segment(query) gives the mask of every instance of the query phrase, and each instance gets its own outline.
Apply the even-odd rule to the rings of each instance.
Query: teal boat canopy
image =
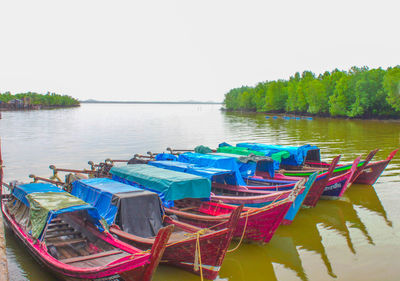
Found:
[[[211,181],[206,178],[194,175],[160,168],[144,164],[133,164],[124,166],[114,167],[109,171],[113,175],[113,179],[127,183],[133,184],[137,184],[151,191],[158,193],[163,202],[178,200],[186,198],[209,198],[211,191]]]

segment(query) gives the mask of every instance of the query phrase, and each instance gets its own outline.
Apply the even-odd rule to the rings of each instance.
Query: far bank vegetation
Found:
[[[14,94],[14,95],[9,92],[0,93],[0,109],[11,110],[36,109],[45,108],[68,107],[79,106],[80,104],[78,100],[69,96],[65,95],[61,95],[54,93],[40,94],[32,92]]]
[[[372,69],[365,67],[353,67],[348,71],[341,71],[336,69],[331,72],[327,71],[317,76],[310,71],[305,71],[301,74],[297,72],[287,80],[283,80],[260,82],[254,87],[245,86],[231,90],[225,95],[224,104],[227,110],[240,111],[274,112],[326,116],[360,118],[400,118],[400,65],[386,70],[380,68]]]

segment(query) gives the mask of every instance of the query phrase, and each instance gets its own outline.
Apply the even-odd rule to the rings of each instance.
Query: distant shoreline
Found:
[[[45,110],[62,109],[78,107],[81,105],[79,104],[75,105],[67,105],[69,106],[63,105],[54,105],[50,106],[44,105],[36,105],[23,108],[12,108],[0,107],[0,112],[15,111],[30,111]]]
[[[210,102],[190,101],[184,101],[180,102],[168,101],[99,101],[87,100],[85,101],[80,101],[80,103],[103,103],[122,104],[224,104],[221,102]]]

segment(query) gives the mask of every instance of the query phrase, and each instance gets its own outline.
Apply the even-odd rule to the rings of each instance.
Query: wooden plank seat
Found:
[[[60,260],[60,262],[67,263],[65,264],[79,262],[87,260],[95,259],[108,256],[124,253],[123,252],[122,250],[109,250],[111,251],[107,251],[89,255],[83,256],[74,257]]]
[[[46,243],[48,247],[50,246],[61,247],[65,246],[79,243],[84,242],[86,242],[86,238],[76,238],[78,239],[73,239],[67,240],[56,242],[50,242]]]
[[[46,235],[46,239],[48,238],[52,238],[64,236],[73,235],[81,235],[81,232],[76,231],[68,232],[69,231],[65,232],[65,231],[61,233],[52,234],[48,235]],[[74,230],[73,227],[72,230]]]
[[[67,226],[69,225],[67,223],[59,222],[61,223],[56,222],[58,223],[53,223],[55,224],[51,223],[47,226],[52,228],[56,227]]]
[[[55,228],[47,229],[46,233],[50,233],[58,231],[64,231],[73,230],[75,229],[69,226],[63,226],[65,227]]]

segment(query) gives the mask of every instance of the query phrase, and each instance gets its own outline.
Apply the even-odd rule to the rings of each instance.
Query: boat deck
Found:
[[[104,242],[99,239],[91,239],[75,227],[63,220],[56,218],[49,224],[46,232],[45,241],[50,254],[62,262],[73,266],[82,267],[92,267],[103,266],[126,256],[129,256],[130,254]]]

